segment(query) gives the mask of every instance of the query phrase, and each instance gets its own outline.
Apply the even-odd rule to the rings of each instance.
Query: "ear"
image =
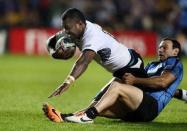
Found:
[[[77,27],[82,26],[83,22],[82,24],[82,21],[78,21],[76,24]]]
[[[178,47],[177,49],[176,47],[173,51],[173,55],[176,56],[178,55],[179,51]]]

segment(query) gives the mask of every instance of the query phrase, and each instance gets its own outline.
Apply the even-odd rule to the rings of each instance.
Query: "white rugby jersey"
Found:
[[[84,52],[83,51],[88,49],[93,51],[96,52],[95,61],[104,67],[104,68],[113,73],[114,72],[119,69],[120,69],[128,64],[131,58],[131,56],[129,52],[127,47],[126,47],[120,43],[111,35],[107,32],[103,31],[101,27],[99,25],[86,21],[86,26],[85,31],[82,38],[81,42],[77,45],[80,50],[80,51]]]

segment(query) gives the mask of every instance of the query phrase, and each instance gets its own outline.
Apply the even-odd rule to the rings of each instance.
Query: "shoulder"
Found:
[[[182,71],[183,70],[183,66],[182,63],[181,63],[179,58],[175,57],[170,57],[165,61],[164,66],[165,64],[165,69],[168,70],[181,70]]]
[[[82,39],[82,47],[85,48],[88,46],[101,46],[103,42],[104,37],[103,36],[101,33],[103,33],[102,30],[102,29],[99,25],[92,23],[88,21],[86,21],[86,26]],[[101,44],[98,44],[99,43]]]
[[[99,30],[97,26],[95,24],[88,21],[86,21],[86,26],[82,39],[83,42],[88,42],[94,40],[100,36],[97,34],[99,34],[98,31]]]
[[[179,62],[179,58],[175,57],[169,57],[164,61],[168,64],[172,64],[178,62]]]
[[[169,57],[164,61],[166,62],[164,62],[166,66],[174,66],[178,65],[182,66],[182,63],[181,63],[179,58],[177,57]]]

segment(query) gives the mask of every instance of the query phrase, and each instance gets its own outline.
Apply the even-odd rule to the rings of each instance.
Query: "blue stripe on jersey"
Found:
[[[158,104],[158,112],[160,112],[167,104],[172,98],[183,77],[183,67],[181,63],[177,57],[170,57],[164,61],[160,62],[153,62],[146,67],[145,69],[149,77],[154,76],[160,76],[163,71],[169,71],[176,77],[175,81],[172,82],[168,87],[168,88],[162,90],[156,91],[150,91],[145,93],[152,95],[150,96],[152,96],[157,100]]]

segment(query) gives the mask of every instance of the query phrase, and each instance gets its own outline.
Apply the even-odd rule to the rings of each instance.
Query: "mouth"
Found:
[[[159,58],[163,58],[165,56],[162,54],[158,54]]]
[[[164,53],[160,52],[158,52],[159,57],[160,56],[164,56]]]

